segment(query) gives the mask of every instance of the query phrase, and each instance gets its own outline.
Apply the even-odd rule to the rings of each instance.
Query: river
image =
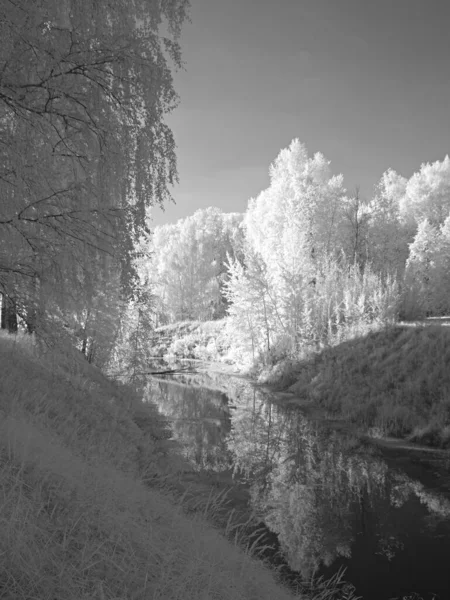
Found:
[[[231,486],[239,490],[249,509],[276,537],[276,546],[289,568],[287,572],[303,578],[316,574],[330,577],[342,567],[346,568],[345,579],[353,584],[363,600],[390,600],[404,597],[442,600],[450,598],[449,556],[450,552],[450,485],[448,452],[403,452],[395,447],[378,447],[323,422],[309,419],[300,409],[282,402],[244,379],[226,375],[204,372],[149,378],[146,395],[171,422],[172,435],[184,457],[196,471],[226,477]]]

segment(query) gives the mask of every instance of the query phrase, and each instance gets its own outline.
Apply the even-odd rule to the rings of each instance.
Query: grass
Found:
[[[128,388],[111,382],[68,347],[45,351],[32,345],[28,337],[0,335],[0,599],[5,600],[94,600],[157,599],[164,600],[265,600],[301,598],[343,598],[339,585],[320,587],[306,596],[281,586],[275,573],[247,552],[221,535],[210,523],[209,514],[219,510],[220,502],[211,496],[207,506],[187,514],[184,505],[167,488],[152,486],[152,482],[174,479],[186,466],[171,451],[164,421],[151,404],[144,405]]]
[[[411,327],[396,325],[340,344],[311,355],[290,365],[288,369],[280,369],[279,388],[287,388],[299,397],[310,401],[324,409],[329,416],[345,419],[384,436],[405,437],[413,441],[441,447],[450,447],[450,328],[431,325]]]
[[[53,349],[36,346],[28,336],[0,336],[0,600],[118,600],[133,599],[172,600],[303,599],[326,600],[356,599],[352,590],[339,573],[332,581],[311,581],[296,593],[281,585],[277,573],[255,558],[262,551],[245,539],[237,522],[226,516],[224,490],[199,497],[177,484],[188,465],[174,452],[165,420],[151,403],[144,405],[130,388],[111,381],[66,345]],[[448,439],[450,331],[439,328],[394,328],[336,346],[278,370],[286,384],[295,372],[297,394],[312,398],[329,411],[372,427],[382,427],[384,432],[400,431],[435,444]],[[220,534],[212,524],[218,522],[233,541]]]

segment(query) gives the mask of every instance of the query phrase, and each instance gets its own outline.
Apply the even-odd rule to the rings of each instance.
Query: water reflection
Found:
[[[436,598],[450,598],[446,559],[450,548],[450,502],[447,496],[424,485],[419,478],[409,476],[405,463],[398,468],[364,446],[356,445],[353,439],[317,423],[308,421],[298,410],[271,403],[268,396],[243,380],[208,376],[209,389],[201,386],[202,379],[184,375],[181,382],[152,381],[149,385],[151,395],[157,402],[161,411],[173,421],[174,437],[183,444],[185,455],[198,469],[210,469],[220,472],[232,467],[236,476],[250,483],[250,503],[253,510],[277,536],[285,558],[291,568],[306,577],[314,573],[332,574],[341,565],[348,566],[347,577],[367,600],[400,597],[412,592],[420,592],[425,599],[430,592],[437,592]]]
[[[221,392],[208,390],[207,388],[189,386],[179,382],[153,379],[149,382],[148,393],[150,397],[155,400],[162,413],[171,420],[174,437],[181,445],[183,454],[197,470],[211,470],[219,472],[228,469],[232,464],[232,455],[227,446],[227,436],[231,428],[231,422],[227,396]]]

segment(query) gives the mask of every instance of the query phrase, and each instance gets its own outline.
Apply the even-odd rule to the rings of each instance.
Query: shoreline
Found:
[[[151,359],[168,360],[183,362],[197,363],[201,368],[196,372],[201,373],[212,373],[246,380],[250,384],[266,393],[275,402],[297,408],[303,412],[309,419],[316,421],[348,435],[353,435],[358,439],[369,443],[376,447],[391,450],[414,453],[422,452],[429,456],[433,454],[442,457],[450,457],[450,449],[442,448],[435,446],[426,445],[410,441],[406,438],[397,438],[393,436],[375,436],[366,431],[360,426],[345,419],[345,417],[340,418],[329,416],[325,410],[313,400],[302,399],[294,393],[278,388],[274,385],[259,383],[249,375],[236,370],[235,365],[224,363],[218,361],[210,362],[199,359],[183,358],[168,356],[164,357],[158,356]]]

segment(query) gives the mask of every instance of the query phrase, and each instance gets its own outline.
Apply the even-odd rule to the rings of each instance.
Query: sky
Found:
[[[311,155],[320,150],[330,162],[333,174],[343,173],[346,188],[351,191],[358,185],[363,197],[369,198],[385,170],[392,168],[408,178],[424,163],[443,159],[450,149],[450,0],[221,0],[191,0],[191,23],[186,23],[180,40],[186,69],[174,74],[174,86],[180,97],[180,106],[166,119],[175,135],[180,182],[172,190],[176,204],[166,205],[165,212],[154,208],[153,225],[176,221],[208,206],[217,206],[225,212],[244,212],[250,198],[255,197],[269,185],[269,167],[280,151],[296,138],[305,143]]]

